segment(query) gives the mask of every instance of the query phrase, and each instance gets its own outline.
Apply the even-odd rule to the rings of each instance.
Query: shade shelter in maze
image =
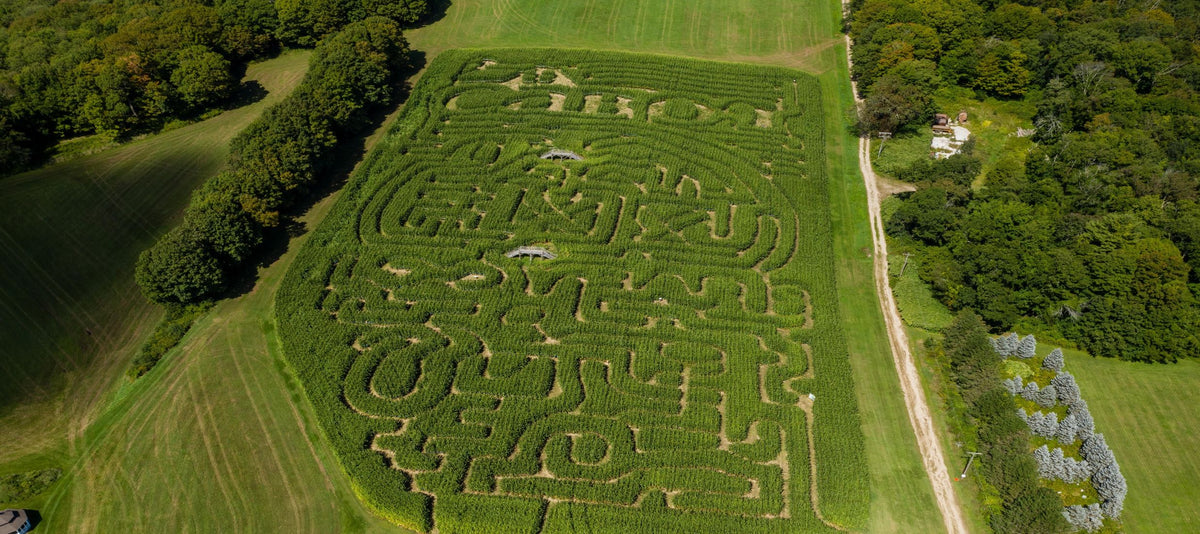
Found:
[[[513,258],[525,256],[532,257],[538,257],[553,260],[558,256],[546,249],[541,247],[520,247],[509,252],[505,255],[509,258]]]
[[[863,440],[839,315],[834,277],[818,82],[795,71],[613,53],[494,50],[446,52],[430,65],[394,128],[299,254],[276,300],[284,346],[346,471],[373,507],[411,528],[443,532],[610,531],[831,532],[864,524],[868,497]],[[546,149],[553,144],[584,147],[588,160],[571,166],[548,162]],[[540,65],[553,65],[579,87],[521,83]],[[528,243],[550,243],[566,253],[546,262],[521,261]]]
[[[553,149],[541,155],[541,159],[567,159],[581,161],[584,159],[577,154],[571,151],[558,149]]]

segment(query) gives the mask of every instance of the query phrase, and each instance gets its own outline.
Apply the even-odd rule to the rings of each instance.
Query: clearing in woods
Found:
[[[867,521],[868,476],[853,380],[838,311],[820,88],[815,78],[797,71],[618,53],[508,49],[445,52],[431,64],[402,113],[294,262],[276,299],[283,345],[343,466],[372,508],[403,525],[443,532],[626,530],[820,531],[862,527]],[[525,245],[549,248],[555,259],[509,258],[507,253]],[[583,160],[541,158],[553,149],[570,150]],[[633,116],[618,112],[618,98],[627,100]],[[598,106],[586,106],[587,95],[601,95]]]

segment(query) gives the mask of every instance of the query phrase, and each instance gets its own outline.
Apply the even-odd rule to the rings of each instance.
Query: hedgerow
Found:
[[[182,223],[141,254],[136,266],[135,279],[148,300],[163,304],[190,304],[214,298],[244,270],[269,229],[280,226],[289,207],[304,192],[314,187],[340,142],[350,138],[364,126],[368,112],[390,102],[409,64],[407,44],[394,22],[374,16],[349,25],[322,41],[315,51],[306,77],[288,98],[270,108],[231,141],[231,153],[224,171],[205,182],[195,193]]]
[[[969,310],[963,310],[945,331],[945,337],[940,346],[949,365],[949,374],[953,382],[952,392],[962,395],[966,413],[951,412],[962,419],[957,422],[959,437],[966,444],[972,443],[981,455],[978,464],[981,476],[976,477],[990,528],[999,534],[1054,533],[1067,532],[1072,528],[1063,512],[1063,501],[1054,490],[1039,482],[1039,473],[1050,474],[1051,464],[1058,457],[1046,450],[1047,465],[1040,465],[1034,458],[1031,442],[1051,438],[1061,426],[1057,412],[1041,412],[1040,406],[1024,397],[1036,398],[1041,390],[1035,381],[1025,384],[1020,373],[1032,371],[1026,363],[1003,359],[1007,355],[1021,360],[1020,349],[1030,344],[1013,335],[990,339],[981,318]],[[1007,380],[1001,380],[1002,373],[1012,374]]]
[[[390,131],[345,188],[336,206],[298,254],[276,299],[285,353],[298,373],[345,470],[369,505],[408,527],[444,532],[611,531],[823,531],[864,525],[869,494],[863,443],[848,359],[837,310],[818,83],[795,71],[647,56],[584,51],[472,50],[445,52],[431,63]],[[543,247],[556,258],[507,257],[517,247]],[[583,159],[543,159],[553,148]],[[746,110],[769,117],[768,121],[746,121]]]
[[[1068,484],[1068,494],[1085,497],[1066,503],[1063,515],[1074,528],[1092,532],[1104,527],[1105,518],[1119,520],[1127,490],[1127,485],[1114,456],[1101,434],[1095,432],[1094,422],[1073,376],[1066,370],[1063,352],[1057,348],[1042,359],[1041,367],[1049,373],[1042,388],[1032,381],[1022,387],[1021,377],[1012,376],[1002,382],[1008,392],[1036,402],[1040,407],[1063,410],[1066,415],[1060,420],[1057,411],[1027,413],[1023,406],[1017,413],[1026,423],[1033,435],[1044,438],[1047,442],[1033,450],[1032,454],[1038,466],[1038,474],[1042,479],[1063,481]],[[1035,338],[1030,335],[1022,339],[1016,357],[1023,359],[1034,358]],[[1005,359],[1008,346],[1017,334],[1009,334],[991,340],[998,356]],[[1067,454],[1064,448],[1079,452]]]

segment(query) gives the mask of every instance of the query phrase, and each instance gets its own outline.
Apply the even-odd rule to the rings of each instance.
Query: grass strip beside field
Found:
[[[294,254],[306,237],[301,236],[275,264],[261,271],[258,286],[245,296],[224,301],[197,322],[179,347],[171,351],[161,364],[133,384],[77,441],[78,458],[64,468],[67,474],[43,503],[37,503],[45,521],[37,531],[105,534],[111,532],[269,532],[356,533],[408,532],[375,516],[358,502],[348,478],[338,469],[301,390],[280,355],[271,312],[275,290]],[[301,222],[312,224],[327,212],[333,198],[318,204]]]

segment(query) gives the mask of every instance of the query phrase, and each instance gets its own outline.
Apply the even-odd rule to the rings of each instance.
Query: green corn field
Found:
[[[413,529],[452,532],[816,532],[864,526],[869,499],[865,453],[844,334],[838,316],[819,87],[815,78],[793,70],[609,52],[499,49],[446,51],[429,66],[392,129],[349,182],[333,211],[299,253],[275,302],[285,351],[360,497],[385,517]],[[516,254],[522,247],[535,247],[547,255]]]

